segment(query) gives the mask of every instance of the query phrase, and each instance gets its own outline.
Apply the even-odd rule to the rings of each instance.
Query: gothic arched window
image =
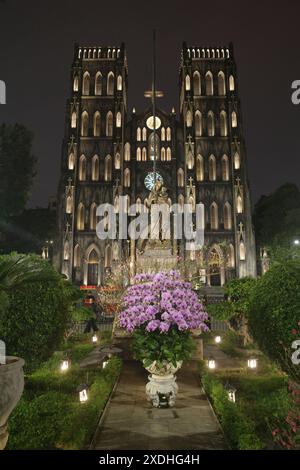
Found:
[[[232,244],[229,245],[228,254],[228,267],[234,268],[235,264],[235,259],[234,248]]]
[[[67,214],[71,214],[72,212],[72,197],[70,196],[69,195],[66,199],[66,212]]]
[[[68,169],[70,170],[74,170],[75,164],[75,156],[73,152],[72,151],[69,155],[68,162]]]
[[[91,204],[90,211],[90,230],[96,230],[96,214],[97,206],[95,202]]]
[[[116,115],[116,127],[120,128],[122,124],[121,112],[118,111]]]
[[[164,141],[166,140],[165,128],[163,126],[161,129],[161,140]]]
[[[149,137],[148,142],[148,149],[149,159],[153,161],[154,159],[154,154],[155,156],[156,161],[159,157],[160,150],[159,137],[156,132],[152,132]]]
[[[117,90],[120,91],[122,90],[122,76],[120,75],[118,75],[117,80]]]
[[[195,71],[193,75],[194,91],[194,95],[198,95],[197,96],[201,95],[201,80],[200,73],[197,71]]]
[[[76,113],[74,110],[71,115],[71,128],[76,128],[77,124],[77,118]]]
[[[222,180],[224,181],[228,181],[229,179],[229,163],[227,155],[224,155],[222,158]]]
[[[246,258],[246,251],[244,242],[240,242],[239,247],[239,254],[240,260],[243,260],[243,262]]]
[[[82,94],[85,95],[89,95],[90,93],[90,76],[88,72],[85,72],[83,76],[82,89]]]
[[[233,75],[230,75],[229,80],[229,89],[230,91],[234,91],[235,89],[235,83]]]
[[[88,136],[89,124],[89,117],[87,111],[85,111],[82,113],[81,120],[81,135],[84,137]]]
[[[166,132],[166,139],[167,141],[171,141],[171,128],[169,127],[167,127]]]
[[[142,150],[142,161],[147,161],[147,151],[146,147],[143,147]],[[157,157],[158,159],[158,156]]]
[[[181,169],[178,169],[177,176],[177,181],[178,187],[183,187],[184,185],[184,173],[183,169],[179,168]]]
[[[77,244],[74,249],[74,267],[80,267],[81,263],[81,259],[80,248],[78,244]]]
[[[79,88],[79,82],[78,75],[76,75],[74,76],[73,85],[73,90],[74,92],[78,92]]]
[[[130,187],[130,172],[129,168],[126,168],[124,171],[124,186],[128,188]]]
[[[208,136],[214,136],[215,134],[215,128],[214,115],[212,111],[210,111],[208,112],[207,121],[207,132]]]
[[[98,71],[95,77],[95,95],[101,95],[102,93],[102,75],[100,71]]]
[[[112,175],[112,159],[110,155],[107,155],[105,158],[104,178],[105,181],[111,181]]]
[[[139,126],[137,129],[137,136],[136,137],[137,141],[141,141],[141,129]]]
[[[113,115],[111,111],[108,111],[107,115],[106,116],[106,136],[111,137],[113,136]]]
[[[216,179],[216,160],[214,156],[212,154],[209,158],[209,180],[211,181],[215,181]]]
[[[100,136],[101,128],[101,120],[100,113],[101,112],[97,111],[94,113],[93,126],[93,133],[95,137],[99,137]]]
[[[128,141],[125,145],[124,154],[124,160],[126,161],[130,161],[130,145]]]
[[[142,140],[145,141],[147,140],[147,131],[145,127],[143,127],[142,132]]]
[[[231,114],[231,117],[232,127],[235,128],[237,127],[237,115],[235,111],[234,110]]]
[[[209,70],[206,74],[205,78],[206,90],[206,95],[211,96],[213,95],[213,77],[211,72]]]
[[[85,155],[81,155],[79,162],[79,180],[81,181],[85,181],[86,179],[86,159]]]
[[[166,150],[163,146],[161,149],[161,161],[165,161],[166,159]]]
[[[227,115],[225,111],[223,109],[220,114],[220,135],[224,137],[228,136],[227,135]]]
[[[192,114],[190,110],[188,110],[186,114],[186,125],[187,127],[191,127],[192,125],[193,119]]]
[[[202,155],[198,154],[200,155],[197,155],[196,164],[196,175],[197,181],[203,181],[204,179],[204,161]]]
[[[84,215],[85,211],[84,206],[82,203],[79,203],[77,211],[77,230],[84,230]]]
[[[186,91],[190,91],[191,87],[190,76],[188,75],[186,75],[185,80],[185,87]]]
[[[231,206],[227,201],[224,205],[223,215],[224,223],[224,229],[227,230],[231,230],[232,226],[232,215]]]
[[[221,97],[222,96],[226,95],[225,76],[224,74],[221,70],[218,74],[218,93]]]
[[[203,127],[202,126],[202,115],[200,111],[198,109],[195,114],[195,133],[197,137],[200,136],[202,136]]]
[[[171,161],[171,148],[169,147],[167,147],[166,154],[166,159],[167,161]]]
[[[218,229],[219,222],[218,219],[218,207],[216,203],[214,201],[211,205],[210,210],[210,221],[211,229],[216,230]]]
[[[114,93],[114,76],[113,72],[109,72],[108,76],[107,77],[107,95],[113,95]]]
[[[92,180],[94,181],[98,181],[99,179],[99,157],[96,155],[94,155],[92,159]]]
[[[243,200],[241,195],[238,195],[237,198],[237,213],[243,213]]]
[[[187,166],[189,170],[192,170],[194,167],[194,157],[192,152],[190,151],[188,152],[187,161]]]
[[[136,153],[136,159],[137,161],[141,161],[141,149],[142,148],[138,147]]]
[[[119,170],[121,166],[121,157],[119,152],[116,152],[115,155],[115,169]]]
[[[235,170],[239,170],[240,168],[240,157],[239,153],[236,152],[234,155],[234,166]]]

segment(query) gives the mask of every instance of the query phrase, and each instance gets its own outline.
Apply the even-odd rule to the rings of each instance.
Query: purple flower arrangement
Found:
[[[161,272],[154,274],[140,274],[135,276],[133,285],[128,288],[123,299],[123,308],[119,316],[119,324],[130,333],[143,329],[146,332],[150,333],[154,332],[164,334],[168,334],[169,331],[174,329],[179,332],[186,332],[193,329],[200,329],[203,331],[208,331],[208,327],[205,323],[208,319],[207,314],[199,301],[197,294],[193,291],[190,283],[182,280],[179,272],[175,271]]]

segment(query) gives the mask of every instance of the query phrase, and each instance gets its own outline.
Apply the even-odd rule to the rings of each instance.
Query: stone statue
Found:
[[[152,203],[156,204],[159,204],[168,203],[168,197],[167,188],[165,187],[160,179],[157,179],[149,195],[148,200],[148,207],[150,207]]]

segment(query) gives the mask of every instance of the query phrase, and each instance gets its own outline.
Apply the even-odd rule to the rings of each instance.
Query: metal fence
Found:
[[[113,325],[113,318],[102,321],[96,321],[96,324],[98,328],[99,332],[108,332],[112,331]],[[70,327],[70,331],[72,331],[72,334],[83,334],[86,326],[86,321],[81,321],[79,322],[74,322]]]
[[[216,320],[211,317],[210,318],[210,325],[211,331],[215,331],[224,332],[228,331],[228,329],[229,329],[227,324],[225,321],[217,320]]]

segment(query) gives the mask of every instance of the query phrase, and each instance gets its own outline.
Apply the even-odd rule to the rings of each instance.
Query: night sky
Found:
[[[262,194],[269,193],[282,183],[290,181],[298,184],[300,169],[300,105],[296,106],[291,103],[291,82],[300,78],[300,0],[292,0],[276,5],[274,1],[216,0],[212,2],[165,0],[147,2],[143,0],[112,1],[88,0],[42,0],[6,0],[3,4],[0,0],[0,78],[7,83],[7,105],[0,105],[0,122],[18,122],[24,124],[34,132],[34,152],[39,160],[30,206],[46,206],[50,195],[55,195],[58,181],[65,114],[65,104],[70,92],[70,70],[75,42],[85,45],[119,45],[122,41],[126,44],[129,72],[129,111],[134,105],[139,112],[147,105],[143,96],[144,90],[149,88],[151,81],[152,28],[157,28],[157,62],[158,88],[164,91],[165,96],[158,104],[169,112],[173,105],[178,110],[178,72],[182,41],[195,45],[220,46],[233,42],[239,77],[239,89],[242,102],[243,119],[247,145],[250,182],[254,201]]]

